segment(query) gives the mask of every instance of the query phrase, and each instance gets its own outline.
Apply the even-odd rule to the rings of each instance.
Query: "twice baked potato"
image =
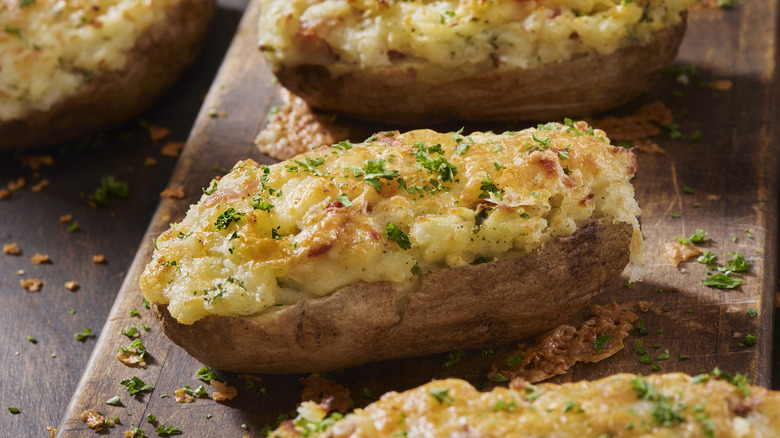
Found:
[[[197,55],[214,11],[215,0],[122,0],[72,1],[37,0],[33,1],[8,1],[0,4],[5,30],[0,36],[0,152],[45,146],[71,140],[93,131],[106,129],[140,114],[173,84]]]
[[[281,83],[316,108],[367,120],[419,125],[451,118],[470,120],[544,120],[578,117],[605,111],[630,101],[647,89],[674,58],[685,31],[686,10],[695,0],[546,0],[533,1],[501,0],[388,1],[380,0],[261,0],[263,7],[259,25],[260,48]]]
[[[718,371],[693,377],[680,373],[647,375],[618,374],[593,381],[581,381],[577,383],[528,385],[521,381],[512,381],[510,388],[498,387],[482,394],[464,380],[450,379],[435,381],[401,393],[387,393],[380,400],[343,418],[339,415],[326,418],[327,412],[314,402],[305,402],[298,408],[299,416],[295,419],[284,423],[269,436],[278,438],[309,437],[474,437],[548,437],[565,438],[596,437],[741,437],[764,438],[780,436],[780,392],[749,385],[743,375],[732,376]]]
[[[581,311],[631,262],[633,277],[641,274],[643,264],[637,206],[630,180],[637,170],[634,151],[610,145],[604,132],[568,121],[566,125],[552,123],[524,131],[504,133],[442,134],[428,130],[377,133],[360,146],[344,142],[324,147],[271,166],[242,160],[224,177],[212,182],[197,205],[157,239],[155,252],[140,280],[141,291],[152,304],[166,334],[196,358],[221,370],[266,373],[295,373],[333,370],[371,361],[500,344],[553,328]]]

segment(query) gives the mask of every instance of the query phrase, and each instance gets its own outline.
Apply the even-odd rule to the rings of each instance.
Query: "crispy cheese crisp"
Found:
[[[299,299],[324,296],[353,283],[387,281],[400,290],[414,290],[420,274],[491,260],[524,256],[556,237],[572,235],[580,226],[599,218],[633,225],[630,261],[634,280],[643,272],[642,239],[637,217],[640,213],[630,181],[637,170],[634,151],[610,145],[605,133],[570,121],[565,125],[553,123],[518,132],[501,133],[445,134],[427,130],[379,133],[358,146],[345,142],[319,148],[270,167],[250,160],[240,162],[226,175],[209,183],[199,203],[191,207],[183,221],[173,225],[156,240],[156,250],[139,281],[146,299],[167,305],[171,315],[185,325],[209,315],[239,316],[271,311],[277,306],[296,303]]]

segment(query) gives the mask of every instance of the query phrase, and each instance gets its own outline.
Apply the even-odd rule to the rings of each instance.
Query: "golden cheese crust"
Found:
[[[214,0],[163,0],[151,2],[136,0],[67,1],[39,0],[28,2],[9,0],[0,3],[0,14],[9,19],[0,38],[0,151],[44,146],[73,139],[95,130],[104,129],[136,116],[161,95],[196,57],[214,11]]]
[[[605,219],[607,223],[625,223],[631,225],[631,261],[637,275],[641,264],[641,235],[636,217],[640,213],[630,181],[637,169],[633,151],[611,145],[603,132],[570,121],[567,126],[553,123],[520,132],[504,133],[442,134],[427,130],[379,133],[360,146],[345,142],[320,148],[273,166],[259,165],[251,160],[240,162],[223,179],[213,181],[199,203],[192,207],[182,222],[174,225],[156,240],[157,249],[139,282],[147,300],[169,305],[167,309],[180,323],[189,324],[209,315],[236,316],[256,315],[278,306],[291,305],[303,298],[317,298],[356,283],[388,282],[402,296],[417,288],[422,274],[484,262],[525,256],[558,237],[568,236],[594,220]]]
[[[489,392],[480,392],[463,380],[451,379],[436,381],[402,393],[390,392],[364,409],[357,409],[339,421],[325,418],[326,412],[312,402],[303,402],[297,419],[282,424],[271,436],[279,438],[304,437],[342,437],[537,437],[564,438],[587,437],[736,437],[766,438],[780,436],[780,392],[747,385],[743,376],[728,377],[721,374],[719,379],[706,375],[692,377],[681,373],[645,376],[618,374],[595,381],[582,381],[577,383],[528,385],[515,381],[510,388],[497,387]]]

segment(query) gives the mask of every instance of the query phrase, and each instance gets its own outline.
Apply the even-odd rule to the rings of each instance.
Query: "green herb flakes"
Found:
[[[106,404],[114,406],[121,406],[121,400],[119,396],[114,396],[106,401]]]
[[[92,332],[90,328],[85,328],[79,333],[75,334],[75,337],[77,340],[82,342],[93,336]]]
[[[121,385],[125,386],[129,394],[132,395],[143,392],[150,392],[155,388],[151,385],[146,383],[138,377],[135,376],[130,379],[120,381]]]
[[[404,233],[401,228],[392,223],[388,222],[386,228],[386,234],[387,238],[397,243],[400,248],[406,250],[411,249],[411,243],[408,234]]]
[[[449,394],[449,388],[434,388],[429,391],[430,395],[431,395],[441,404],[445,403],[451,404],[455,401]]]

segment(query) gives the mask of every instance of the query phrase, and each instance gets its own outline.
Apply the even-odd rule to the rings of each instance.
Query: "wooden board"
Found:
[[[698,129],[702,140],[697,143],[658,137],[666,155],[639,155],[640,172],[635,183],[641,206],[649,270],[644,282],[627,289],[620,280],[610,287],[601,302],[616,301],[635,311],[637,300],[655,301],[649,312],[640,314],[652,333],[642,338],[646,347],[657,344],[671,353],[671,359],[657,362],[661,370],[694,373],[717,366],[727,371],[747,373],[756,383],[767,386],[770,382],[777,230],[778,164],[776,155],[778,82],[774,68],[777,36],[777,0],[756,0],[737,6],[735,10],[695,10],[690,15],[689,32],[676,64],[694,63],[705,82],[711,79],[731,80],[733,88],[725,92],[676,84],[674,76],[665,75],[649,95],[623,111],[630,112],[637,104],[661,99],[673,108],[686,140]],[[121,289],[93,355],[63,419],[58,436],[75,437],[93,434],[77,416],[89,407],[120,418],[122,424],[107,433],[117,437],[135,423],[149,435],[156,428],[145,421],[148,414],[156,416],[160,424],[177,424],[186,436],[259,436],[263,427],[273,423],[279,414],[289,414],[300,399],[300,376],[262,376],[262,381],[250,383],[231,373],[221,375],[240,390],[237,399],[221,404],[202,398],[190,404],[177,404],[170,395],[185,384],[194,388],[201,383],[194,376],[201,364],[170,343],[158,328],[149,310],[142,307],[137,280],[151,254],[153,238],[183,216],[189,204],[197,200],[201,189],[214,175],[213,166],[229,168],[236,160],[251,157],[261,162],[273,161],[255,151],[252,141],[274,101],[275,85],[256,48],[254,27],[259,8],[256,2],[249,7],[218,76],[204,104],[171,182],[184,186],[189,198],[180,201],[164,200],[159,207]],[[495,385],[485,377],[492,358],[470,351],[456,366],[443,367],[446,354],[370,364],[329,375],[349,388],[356,407],[370,402],[363,389],[377,395],[390,390],[403,390],[436,378],[452,376],[464,377],[483,390]],[[709,233],[705,249],[715,252],[723,262],[731,251],[740,251],[752,261],[744,283],[734,291],[713,290],[702,285],[705,266],[694,262],[682,265],[688,272],[683,274],[662,256],[662,245],[678,236],[689,236],[699,227]],[[652,373],[650,366],[641,364],[631,346],[638,337],[635,331],[628,340],[629,348],[598,364],[580,365],[554,381],[588,379],[620,371]],[[119,330],[143,323],[151,328],[141,336],[153,358],[146,369],[126,368],[113,357],[118,347],[131,343]],[[130,397],[119,381],[136,376],[155,387],[153,393]],[[742,338],[749,333],[758,337],[755,347],[739,347]],[[227,112],[226,118],[209,118],[207,112],[213,109]],[[121,407],[105,405],[106,399],[121,396]],[[684,194],[683,186],[695,188],[695,194]],[[130,316],[130,309],[139,309],[139,316]],[[755,319],[748,316],[749,308],[757,312]],[[681,97],[672,97],[675,90],[683,92]]]

